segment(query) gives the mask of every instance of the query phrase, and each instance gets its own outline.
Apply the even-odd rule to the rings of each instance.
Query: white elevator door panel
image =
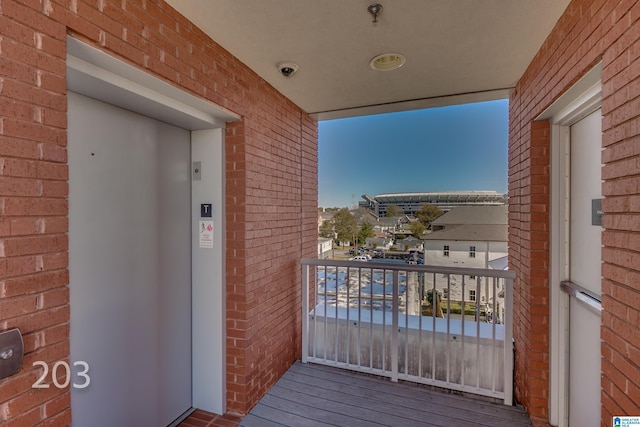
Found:
[[[69,208],[70,282],[71,319],[70,325],[71,361],[85,361],[89,366],[90,386],[84,389],[72,388],[73,426],[165,426],[191,407],[191,339],[190,132],[74,93],[69,93],[68,119],[68,143],[70,186]]]
[[[597,295],[601,295],[601,240],[602,226],[592,225],[591,200],[601,198],[601,111],[597,110],[571,127],[570,206],[570,280]],[[570,297],[569,313],[569,426],[574,427],[600,426],[601,400],[601,372],[600,315],[592,311],[574,297]]]

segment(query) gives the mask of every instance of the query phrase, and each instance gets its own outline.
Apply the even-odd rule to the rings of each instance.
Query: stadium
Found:
[[[403,213],[408,215],[413,214],[421,209],[422,205],[427,204],[434,205],[445,212],[460,206],[480,206],[503,205],[507,204],[507,195],[491,191],[452,191],[448,192],[403,193],[381,194],[376,196],[362,195],[363,201],[359,201],[359,207],[363,207],[369,209],[378,217],[383,217],[387,215],[387,207],[393,205],[397,206]]]

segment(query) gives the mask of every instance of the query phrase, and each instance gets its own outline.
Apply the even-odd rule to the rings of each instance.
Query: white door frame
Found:
[[[560,290],[559,283],[569,278],[569,231],[568,222],[569,214],[570,126],[600,108],[602,100],[601,89],[601,64],[598,64],[564,94],[541,115],[536,119],[541,120],[550,120],[551,124],[550,215],[550,324],[549,421],[552,426],[568,427],[568,368],[569,296]]]
[[[192,151],[192,162],[200,160],[202,169],[197,186],[192,179],[192,227],[196,226],[199,218],[199,203],[213,203],[214,247],[203,249],[198,244],[196,231],[192,239],[192,406],[219,414],[226,413],[225,281],[224,254],[224,130],[226,122],[239,120],[239,116],[219,106],[190,94],[104,52],[69,36],[67,42],[67,88],[73,91],[102,101],[191,131]],[[205,186],[209,191],[203,192]]]

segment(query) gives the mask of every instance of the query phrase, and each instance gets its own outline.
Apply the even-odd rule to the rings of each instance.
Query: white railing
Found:
[[[513,271],[364,262],[303,259],[302,324],[302,361],[322,364],[390,377],[393,381],[404,380],[496,398],[512,405],[513,379],[512,308]]]

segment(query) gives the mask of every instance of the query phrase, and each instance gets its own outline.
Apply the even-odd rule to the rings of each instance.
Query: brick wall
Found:
[[[516,142],[522,140],[512,135],[510,139],[509,170],[520,169],[517,174],[511,173],[509,179],[509,256],[511,267],[516,273],[514,296],[514,333],[517,357],[515,361],[517,398],[527,407],[530,416],[547,417],[549,378],[548,366],[549,308],[548,270],[549,266],[549,244],[548,240],[549,226],[548,204],[549,174],[549,122],[534,122],[522,131],[528,142],[526,147]],[[511,108],[517,108],[516,103],[512,101]]]
[[[517,274],[515,289],[516,396],[525,406],[535,425],[544,427],[548,418],[549,292],[548,274],[549,228],[549,124],[534,121],[548,106],[597,63],[602,60],[603,106],[603,207],[605,214],[603,221],[603,307],[601,335],[602,339],[602,425],[609,425],[612,414],[640,415],[640,245],[640,134],[640,42],[640,2],[612,0],[573,0],[517,85],[510,103],[509,184],[510,224],[510,266]]]
[[[228,399],[230,412],[246,413],[289,367],[292,361],[301,357],[300,257],[315,257],[317,252],[317,130],[315,122],[301,114],[294,105],[282,101],[274,90],[262,100],[267,108],[259,117],[246,117],[243,121],[229,127],[227,133],[227,226],[229,230],[227,269],[227,321]],[[279,123],[277,116],[283,116],[289,127]],[[266,177],[264,171],[272,171]]]
[[[65,68],[67,33],[172,83],[241,115],[242,120],[228,127],[226,145],[227,258],[228,406],[231,411],[245,413],[299,354],[300,320],[300,256],[315,256],[317,211],[317,128],[315,122],[161,0],[124,0],[115,2],[100,0],[0,0],[0,331],[17,327],[24,333],[26,352],[23,371],[0,382],[0,426],[68,425],[71,418],[68,390],[36,390],[31,388],[40,371],[31,367],[36,359],[52,364],[69,356],[69,320],[67,215],[68,177],[66,146],[66,91]]]

